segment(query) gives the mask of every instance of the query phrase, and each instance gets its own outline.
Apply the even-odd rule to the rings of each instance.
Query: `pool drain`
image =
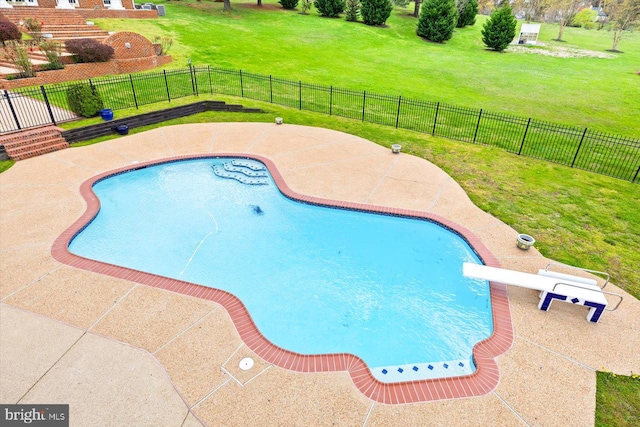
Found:
[[[239,362],[239,368],[243,370],[247,370],[251,369],[254,365],[254,361],[252,358],[248,357],[244,358]]]

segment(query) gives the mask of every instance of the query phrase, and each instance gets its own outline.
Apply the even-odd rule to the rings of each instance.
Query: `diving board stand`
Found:
[[[554,299],[588,307],[590,308],[586,319],[595,323],[599,320],[605,310],[612,311],[618,308],[622,300],[622,296],[614,293],[603,291],[604,286],[608,283],[608,278],[602,288],[598,285],[596,280],[557,272],[549,270],[549,266],[545,269],[538,270],[538,274],[533,274],[464,262],[463,267],[463,275],[466,277],[491,281],[504,284],[532,289],[540,291],[540,300],[537,308],[547,312]],[[608,301],[604,294],[618,297],[619,301],[613,307]]]

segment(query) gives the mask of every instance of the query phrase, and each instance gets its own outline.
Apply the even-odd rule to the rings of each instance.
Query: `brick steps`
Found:
[[[22,160],[44,154],[64,149],[69,147],[68,143],[61,135],[62,129],[54,126],[47,126],[39,128],[16,132],[4,135],[0,137],[0,145],[4,146],[6,152],[10,159],[15,160]]]
[[[12,9],[2,9],[0,12],[5,18],[17,25],[27,18],[33,18],[43,23],[41,31],[44,34],[52,34],[54,40],[65,40],[75,38],[106,38],[109,33],[94,25],[87,25],[85,18],[74,10],[43,9],[30,7],[15,7]]]

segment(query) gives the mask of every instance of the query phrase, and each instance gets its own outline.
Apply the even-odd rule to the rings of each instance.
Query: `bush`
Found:
[[[6,61],[12,63],[19,73],[18,78],[23,78],[34,77],[35,73],[25,45],[15,40],[8,40],[5,45],[5,47],[2,51],[3,57]]]
[[[65,41],[66,50],[74,56],[75,61],[80,63],[103,62],[107,62],[114,56],[114,49],[93,39],[73,39]]]
[[[503,51],[515,37],[516,33],[516,21],[509,6],[504,6],[493,11],[489,20],[485,22],[482,32],[482,39],[485,45],[491,49],[497,51]]]
[[[79,116],[88,117],[95,116],[103,107],[103,102],[100,96],[91,85],[83,83],[75,84],[67,88],[66,93],[67,101],[70,109]]]
[[[466,26],[471,26],[475,24],[477,12],[478,12],[478,4],[477,0],[467,0],[464,4],[459,10],[459,14],[457,24],[457,28],[462,28]]]
[[[284,9],[295,9],[298,4],[298,1],[300,0],[279,0],[278,3],[281,4]]]
[[[360,0],[346,0],[345,19],[351,22],[357,22],[359,13],[361,7]]]
[[[44,23],[34,18],[26,18],[23,24],[27,31],[33,38],[35,41],[39,42],[42,38],[42,28]]]
[[[360,13],[365,24],[370,25],[380,25],[384,24],[390,15],[393,8],[390,0],[361,0],[361,6]]]
[[[595,29],[597,26],[596,20],[597,16],[597,11],[586,8],[576,14],[573,18],[571,22],[571,26],[577,27],[581,27],[587,29]]]
[[[306,15],[308,11],[309,10],[311,9],[313,2],[313,0],[302,0],[302,14]]]
[[[21,40],[22,34],[19,29],[16,25],[9,21],[0,20],[0,40],[5,47],[5,41],[16,40]]]
[[[438,42],[442,42],[448,40],[452,37],[457,21],[458,11],[454,0],[425,0],[422,5],[419,19],[417,27],[417,34],[431,41]]]
[[[321,16],[330,17],[338,17],[340,13],[344,12],[346,5],[345,0],[316,0],[314,4]]]
[[[41,69],[48,70],[53,70],[65,68],[61,60],[61,46],[58,42],[51,40],[42,40],[39,45],[39,49],[44,53],[47,58],[48,64],[43,65]]]

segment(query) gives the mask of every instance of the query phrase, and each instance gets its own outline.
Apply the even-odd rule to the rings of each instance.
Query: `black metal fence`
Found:
[[[100,93],[106,107],[115,110],[205,93],[238,96],[296,108],[431,134],[473,143],[499,147],[516,154],[545,160],[634,182],[640,182],[640,139],[609,134],[597,131],[533,119],[440,103],[312,84],[243,71],[206,67],[191,67],[186,69],[97,78],[86,81]],[[66,90],[70,83],[20,89],[13,92],[4,91],[0,100],[0,132],[72,120],[77,117],[69,110],[66,98]]]

